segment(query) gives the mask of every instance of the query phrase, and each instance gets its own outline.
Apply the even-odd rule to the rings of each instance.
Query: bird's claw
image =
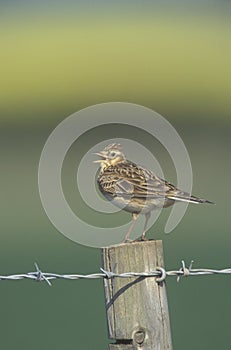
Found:
[[[141,238],[140,236],[140,241],[147,241],[148,240],[144,234],[142,234]]]

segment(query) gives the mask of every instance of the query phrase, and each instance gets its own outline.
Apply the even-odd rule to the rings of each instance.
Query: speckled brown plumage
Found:
[[[144,239],[148,221],[151,211],[158,208],[167,207],[177,202],[208,203],[213,203],[211,202],[191,195],[178,189],[173,185],[155,175],[153,172],[138,165],[126,159],[119,144],[110,144],[101,152],[96,154],[102,158],[96,161],[101,164],[99,175],[97,180],[100,190],[106,198],[112,201],[117,206],[133,214],[133,222],[125,238],[127,240],[136,219],[139,213],[142,213],[146,215],[146,220],[142,239]]]

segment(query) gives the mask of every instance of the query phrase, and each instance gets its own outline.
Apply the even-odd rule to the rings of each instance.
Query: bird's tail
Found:
[[[172,196],[169,196],[167,197],[176,201],[192,203],[196,203],[197,204],[202,203],[215,204],[215,203],[208,200],[197,197],[184,192],[180,192],[179,195],[177,192],[176,194]]]

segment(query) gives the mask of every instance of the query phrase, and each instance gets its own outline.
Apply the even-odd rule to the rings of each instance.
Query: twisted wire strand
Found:
[[[219,269],[198,268],[196,269],[192,268],[193,261],[192,260],[188,268],[186,266],[184,261],[182,260],[180,269],[176,270],[167,271],[162,267],[156,267],[156,270],[151,271],[147,272],[136,272],[116,273],[112,271],[107,271],[101,268],[101,273],[85,274],[62,274],[43,272],[39,268],[37,263],[34,264],[37,271],[20,274],[4,275],[0,275],[0,281],[12,280],[13,281],[25,279],[33,280],[38,282],[45,281],[51,287],[51,280],[58,279],[72,280],[85,279],[97,279],[101,278],[105,279],[118,278],[123,278],[142,277],[147,278],[152,277],[156,277],[156,281],[159,283],[165,280],[167,276],[177,276],[177,282],[182,277],[204,275],[225,274],[231,274],[231,268]]]

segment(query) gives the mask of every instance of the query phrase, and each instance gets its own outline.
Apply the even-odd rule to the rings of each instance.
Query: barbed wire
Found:
[[[116,273],[112,271],[107,271],[101,268],[101,273],[85,274],[61,274],[42,272],[36,263],[34,264],[37,271],[22,274],[4,275],[0,275],[0,281],[13,280],[13,281],[18,280],[26,279],[33,280],[38,282],[45,281],[51,287],[51,280],[58,279],[72,280],[85,279],[97,279],[101,278],[106,279],[119,278],[123,278],[142,277],[147,278],[152,277],[156,277],[156,281],[159,283],[165,280],[167,276],[177,276],[178,283],[181,277],[194,276],[203,275],[226,274],[231,274],[231,268],[221,269],[220,270],[214,269],[200,268],[196,269],[192,269],[193,261],[191,261],[189,267],[187,268],[184,261],[182,260],[180,269],[178,270],[167,271],[162,267],[156,267],[156,269],[152,271],[146,272],[136,272]]]

